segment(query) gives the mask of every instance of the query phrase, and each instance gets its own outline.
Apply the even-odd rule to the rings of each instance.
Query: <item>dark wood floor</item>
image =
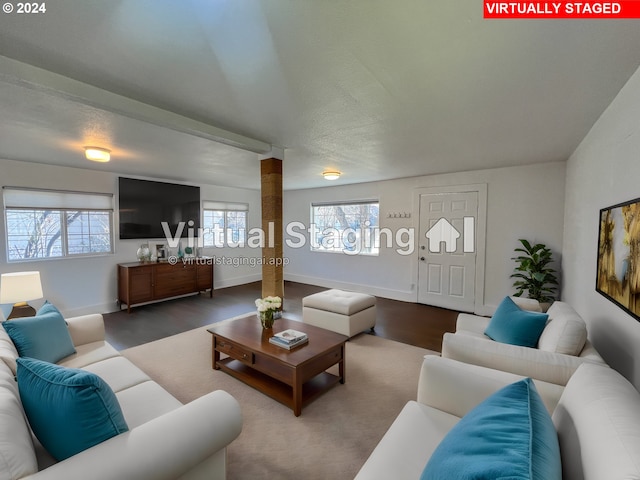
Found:
[[[116,348],[121,350],[210,324],[255,310],[255,299],[261,297],[261,282],[215,290],[212,299],[206,293],[132,308],[130,315],[124,310],[104,315],[107,340]],[[455,330],[455,322],[458,312],[425,305],[382,298],[377,298],[377,317],[374,335],[437,351],[441,350],[442,337],[445,332]],[[288,318],[302,320],[302,298],[306,296],[326,289],[326,288],[291,282],[285,282],[284,315]]]

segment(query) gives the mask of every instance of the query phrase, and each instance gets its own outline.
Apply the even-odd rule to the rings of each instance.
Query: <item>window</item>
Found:
[[[210,247],[237,246],[243,246],[246,240],[246,232],[248,204],[234,203],[203,201],[203,247]]]
[[[3,193],[5,212],[7,251],[8,262],[86,255],[108,254],[113,252],[112,226],[112,195],[61,191],[27,189],[4,187]]]
[[[379,201],[363,201],[359,202],[320,204],[312,204],[310,237],[311,251],[318,251],[338,252],[353,255],[363,254],[368,255],[378,255],[379,251],[378,239],[379,223]]]

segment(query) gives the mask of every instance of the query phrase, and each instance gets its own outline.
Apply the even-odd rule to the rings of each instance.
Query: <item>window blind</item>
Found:
[[[203,200],[203,209],[208,210],[213,210],[236,211],[248,211],[250,205],[243,203],[235,203],[227,202],[213,201]]]
[[[25,188],[9,187],[3,187],[4,208],[11,208],[49,209],[66,210],[102,210],[113,211],[113,195],[106,193],[96,193],[50,190],[42,190]]]

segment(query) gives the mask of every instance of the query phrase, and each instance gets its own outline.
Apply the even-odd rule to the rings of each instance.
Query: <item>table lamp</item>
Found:
[[[0,277],[0,304],[5,304],[14,303],[13,308],[7,319],[23,317],[35,316],[36,312],[34,308],[27,304],[28,301],[38,299],[43,297],[43,293],[39,271],[29,271],[27,272],[18,272],[2,274]]]

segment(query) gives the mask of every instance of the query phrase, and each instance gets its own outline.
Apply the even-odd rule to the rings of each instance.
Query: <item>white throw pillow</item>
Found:
[[[549,320],[538,341],[538,349],[567,355],[578,356],[584,347],[587,337],[587,329],[584,321],[571,306],[563,302],[555,301],[548,310]]]
[[[512,296],[511,295],[511,299],[520,309],[535,312],[543,312],[539,302],[534,299]]]

